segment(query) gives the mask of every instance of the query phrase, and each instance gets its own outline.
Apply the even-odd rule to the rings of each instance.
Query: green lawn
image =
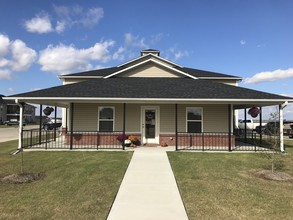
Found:
[[[106,218],[117,193],[119,187],[132,155],[132,152],[101,152],[97,151],[91,152],[72,152],[68,151],[64,152],[51,152],[24,152],[24,172],[44,172],[46,176],[44,179],[32,183],[22,184],[8,184],[0,183],[0,219],[102,219]],[[9,141],[11,142],[0,143],[0,178],[12,173],[20,173],[21,158],[20,154],[13,156],[9,154],[17,145],[17,141]]]
[[[293,213],[293,182],[281,182],[259,179],[252,174],[257,170],[264,169],[270,169],[270,162],[264,157],[259,154],[253,153],[199,153],[177,152],[170,152],[168,155],[190,220],[201,219],[292,219]],[[287,151],[291,153],[284,158],[284,164],[283,171],[293,175],[293,146],[291,141],[286,141],[287,147]]]

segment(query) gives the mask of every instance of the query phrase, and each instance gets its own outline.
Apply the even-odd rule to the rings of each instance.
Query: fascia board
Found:
[[[138,58],[132,60],[122,64],[116,67],[121,67],[125,65],[129,64],[136,61],[140,59],[142,59],[146,56],[150,56],[154,57],[163,61],[179,67],[183,68],[183,67],[173,62],[163,58],[159,56],[156,56],[152,54],[148,54],[148,55],[138,57]]]
[[[129,67],[126,68],[116,72],[104,77],[105,78],[110,78],[114,76],[124,72],[132,69],[144,64],[148,62],[153,62],[157,64],[173,71],[181,74],[191,78],[194,79],[198,79],[198,78],[186,73],[174,68],[159,62],[152,58],[150,58],[146,60]]]

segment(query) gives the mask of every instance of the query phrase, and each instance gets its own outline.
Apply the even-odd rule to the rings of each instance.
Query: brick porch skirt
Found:
[[[178,146],[203,146],[224,147],[228,147],[229,143],[229,134],[190,134],[192,135],[187,134],[181,135],[180,133],[178,136]],[[116,139],[118,135],[109,133],[110,134],[102,133],[104,134],[88,133],[80,133],[76,134],[73,134],[73,145],[121,145],[121,143]],[[159,144],[166,144],[169,146],[176,146],[176,141],[175,134],[161,134],[159,140]],[[66,144],[70,144],[70,133],[66,133]],[[233,134],[231,137],[231,147],[235,146],[235,137]],[[141,141],[141,134],[126,134],[128,135],[132,135],[136,136]]]

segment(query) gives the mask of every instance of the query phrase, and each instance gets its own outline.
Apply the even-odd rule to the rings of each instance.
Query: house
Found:
[[[19,120],[20,114],[20,109],[18,105],[13,101],[15,100],[6,100],[2,99],[6,96],[0,94],[0,124],[4,123],[5,121],[9,121],[12,119],[14,119]],[[24,121],[27,123],[34,123],[35,121],[35,111],[36,107],[32,105],[26,104],[24,107],[23,118],[24,116]]]
[[[65,142],[72,150],[77,145],[95,145],[99,146],[116,145],[116,136],[120,134],[135,135],[140,140],[142,145],[157,145],[163,142],[169,145],[174,145],[178,149],[185,149],[189,146],[210,147],[226,147],[229,151],[237,145],[236,137],[233,133],[234,123],[237,119],[234,112],[238,109],[276,105],[280,106],[280,120],[282,120],[283,108],[288,102],[292,102],[291,98],[259,91],[238,87],[241,77],[184,67],[161,57],[158,50],[149,49],[141,51],[140,57],[114,67],[58,76],[63,81],[63,85],[31,92],[11,96],[6,99],[13,100],[17,103],[30,103],[54,106],[65,108],[63,115],[63,127],[67,130]],[[283,147],[281,142],[281,151]]]

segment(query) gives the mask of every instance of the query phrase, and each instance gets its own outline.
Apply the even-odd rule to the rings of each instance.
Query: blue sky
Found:
[[[115,66],[137,57],[142,49],[151,48],[161,50],[161,56],[184,66],[244,77],[240,86],[283,95],[293,96],[293,31],[292,25],[293,17],[293,1],[289,0],[213,0],[186,0],[162,1],[158,0],[140,1],[113,1],[109,0],[101,1],[85,0],[81,1],[57,0],[48,1],[30,0],[23,1],[15,0],[0,0],[0,94],[8,95],[45,88],[62,84],[57,76],[66,73],[72,73],[91,69]],[[292,104],[285,111],[285,117],[293,120],[293,109]]]

